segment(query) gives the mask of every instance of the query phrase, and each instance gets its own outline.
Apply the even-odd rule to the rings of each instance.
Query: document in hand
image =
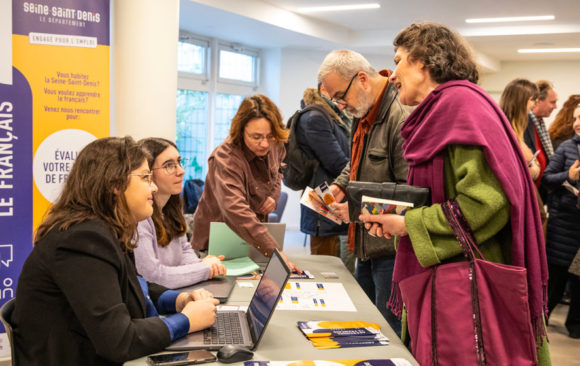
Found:
[[[222,264],[226,267],[227,273],[226,271],[226,276],[240,276],[251,272],[259,269],[259,265],[254,262],[253,260],[248,257],[241,257],[222,261]]]
[[[363,195],[361,198],[361,212],[364,214],[388,214],[386,213],[404,215],[407,209],[415,207],[413,203],[373,197]]]
[[[380,332],[380,326],[375,323],[370,323],[363,321],[342,321],[337,322],[333,321],[299,321],[297,323],[299,328],[317,349],[325,349],[355,347],[386,345],[389,343],[388,338]]]
[[[314,211],[334,222],[341,225],[344,222],[330,210],[328,206],[319,202],[314,202],[310,197],[310,193],[314,190],[307,186],[305,189],[300,201],[301,204]]]

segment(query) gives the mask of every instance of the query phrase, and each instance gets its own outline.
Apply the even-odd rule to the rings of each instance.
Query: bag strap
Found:
[[[475,250],[481,259],[485,259],[478,246],[475,237],[456,200],[449,200],[440,205],[442,210],[454,233],[462,249],[464,255],[469,261],[473,261],[475,258],[473,250]]]
[[[469,260],[469,276],[471,292],[473,317],[474,337],[476,351],[477,365],[482,366],[487,364],[483,339],[480,305],[479,302],[477,278],[475,268],[475,261],[473,249],[477,251],[480,257],[484,259],[476,243],[473,233],[456,200],[449,200],[441,204],[442,210],[450,225],[462,249],[464,254]],[[436,293],[433,290],[432,294]]]

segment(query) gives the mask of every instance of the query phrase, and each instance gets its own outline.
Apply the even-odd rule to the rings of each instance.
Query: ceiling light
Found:
[[[580,52],[580,48],[541,48],[537,49],[518,49],[518,53],[571,53]]]
[[[479,18],[465,19],[466,23],[491,23],[510,22],[533,21],[555,20],[555,15],[545,15],[543,16],[533,16],[511,17],[485,18]]]
[[[357,10],[368,9],[375,9],[380,8],[380,4],[376,3],[368,3],[366,4],[362,4],[340,5],[326,6],[298,8],[297,11],[305,13],[318,12],[341,11]]]

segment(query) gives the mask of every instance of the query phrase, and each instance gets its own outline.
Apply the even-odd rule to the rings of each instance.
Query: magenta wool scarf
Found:
[[[468,81],[462,80],[443,83],[433,90],[411,114],[404,123],[401,132],[404,139],[404,157],[409,165],[408,184],[430,188],[433,204],[445,202],[443,153],[448,145],[462,145],[481,146],[487,162],[503,189],[511,205],[510,221],[512,232],[512,259],[510,264],[525,267],[527,271],[529,302],[533,325],[537,335],[545,334],[542,313],[546,308],[546,294],[548,274],[543,232],[533,183],[525,160],[509,122],[495,101],[480,87]],[[410,276],[426,270],[420,266],[408,235],[399,239],[393,278],[393,289],[389,304],[395,314],[401,316],[402,304],[398,282]]]

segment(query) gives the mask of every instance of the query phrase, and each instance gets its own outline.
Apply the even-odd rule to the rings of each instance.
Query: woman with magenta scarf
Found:
[[[403,309],[399,285],[402,280],[419,273],[434,265],[465,260],[462,251],[441,208],[441,203],[451,200],[457,203],[472,231],[483,255],[489,261],[516,265],[527,268],[530,320],[538,341],[538,365],[551,365],[545,334],[544,320],[547,280],[547,270],[544,239],[534,188],[526,163],[510,125],[499,106],[477,84],[479,75],[474,61],[464,41],[454,32],[442,25],[433,23],[417,23],[404,28],[394,39],[396,68],[390,80],[398,88],[401,104],[417,106],[402,126],[404,157],[409,165],[408,184],[431,188],[432,205],[408,210],[404,216],[389,214],[360,216],[371,235],[399,236],[393,280],[393,291],[388,304],[396,315],[402,315]],[[421,332],[428,333],[431,329],[420,329],[413,337],[421,337]],[[452,331],[454,324],[442,325]],[[497,324],[499,329],[509,325]]]

